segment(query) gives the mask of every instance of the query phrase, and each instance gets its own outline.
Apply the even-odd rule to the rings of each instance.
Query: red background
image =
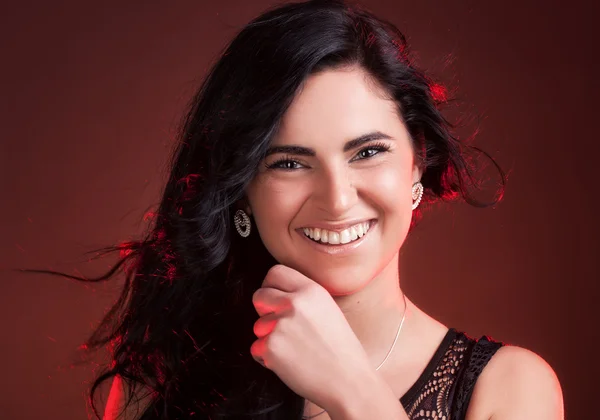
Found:
[[[73,367],[77,349],[115,297],[120,281],[92,287],[58,277],[10,273],[11,267],[50,268],[93,275],[108,267],[112,260],[86,264],[83,252],[123,240],[143,229],[142,215],[156,201],[165,176],[165,161],[184,105],[223,46],[246,23],[272,3],[268,1],[222,0],[217,2],[197,1],[114,2],[45,1],[4,2],[0,16],[0,128],[1,212],[0,355],[3,366],[0,399],[1,419],[80,419],[87,415],[83,396],[95,366]],[[491,153],[510,174],[505,200],[495,209],[480,210],[460,203],[428,212],[405,246],[405,290],[417,305],[446,324],[478,336],[483,334],[536,351],[554,367],[563,385],[567,417],[574,420],[596,415],[591,393],[596,394],[598,373],[595,355],[599,269],[595,202],[599,148],[596,131],[598,120],[597,12],[579,1],[560,2],[518,1],[509,2],[364,0],[368,8],[395,23],[407,35],[420,65],[459,88],[459,97],[469,103],[467,110],[483,114],[478,144]]]

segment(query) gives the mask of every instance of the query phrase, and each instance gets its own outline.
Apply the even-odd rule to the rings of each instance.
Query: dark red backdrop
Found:
[[[504,202],[495,209],[479,210],[460,204],[428,213],[406,246],[405,288],[412,299],[435,317],[474,336],[483,334],[532,349],[544,357],[555,369],[563,385],[568,419],[596,416],[591,399],[599,374],[593,349],[599,341],[595,331],[599,273],[595,200],[599,149],[595,127],[597,123],[597,13],[578,1],[550,3],[533,0],[508,2],[364,0],[368,7],[397,24],[407,35],[422,65],[458,87],[462,99],[483,115],[479,143],[511,174]],[[0,268],[44,267],[95,274],[112,261],[90,265],[80,262],[83,251],[125,239],[143,228],[140,220],[147,207],[155,203],[164,178],[164,162],[173,137],[173,128],[189,96],[227,40],[244,24],[272,2],[243,0],[156,2],[31,1],[4,3],[0,17],[0,87],[2,223]],[[3,271],[0,286],[0,355],[3,364],[0,399],[1,419],[80,419],[87,414],[83,394],[94,369],[70,367],[76,350],[116,295],[117,285],[90,287],[59,278],[37,275],[25,276]]]

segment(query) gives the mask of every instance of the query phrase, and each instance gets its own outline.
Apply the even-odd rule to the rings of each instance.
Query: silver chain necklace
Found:
[[[398,329],[393,343],[385,358],[376,369],[376,371],[380,369],[387,360],[391,354],[395,346],[397,341],[405,319],[406,311],[407,307],[406,300],[404,293],[403,292],[403,296],[404,306],[403,315]],[[320,415],[324,413],[327,410],[324,410],[314,415],[308,416],[302,416],[302,419],[311,419]]]

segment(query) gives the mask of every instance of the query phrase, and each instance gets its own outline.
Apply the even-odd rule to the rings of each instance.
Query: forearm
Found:
[[[409,420],[409,419],[399,400],[385,381],[378,376],[361,382],[360,387],[347,389],[337,406],[328,411],[332,420],[364,420],[368,419],[389,420]]]

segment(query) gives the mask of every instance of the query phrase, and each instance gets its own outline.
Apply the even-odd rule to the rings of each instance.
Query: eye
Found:
[[[280,169],[286,171],[292,171],[298,168],[294,165],[301,165],[300,162],[288,156],[283,157],[277,160],[272,163],[265,165],[267,169]]]
[[[267,169],[277,169],[287,171],[292,171],[299,169],[298,165],[302,166],[301,162],[298,161],[289,156],[285,156],[269,164],[265,164]],[[382,152],[386,152],[390,150],[390,146],[384,143],[374,143],[360,150],[357,154],[357,160],[364,160],[372,157]]]
[[[362,157],[362,158],[358,160],[364,160],[365,158],[369,158],[378,154],[382,152],[386,152],[390,150],[390,146],[384,143],[376,143],[371,145],[370,145],[360,150],[357,155]],[[366,153],[364,152],[370,152],[368,153],[364,154]],[[375,153],[372,152],[375,151]]]

